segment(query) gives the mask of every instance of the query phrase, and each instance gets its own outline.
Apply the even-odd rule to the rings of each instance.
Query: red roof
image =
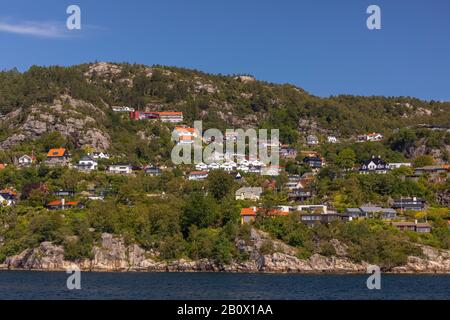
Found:
[[[208,174],[208,171],[193,171],[189,174],[192,175],[201,175]]]
[[[56,201],[53,201],[47,204],[49,206],[61,206],[62,204],[63,203],[59,200],[54,200]],[[71,201],[65,203],[66,206],[77,206],[79,203],[80,202],[74,201],[69,202]]]
[[[256,214],[255,210],[252,208],[242,208],[241,211],[240,215],[243,216],[255,216]]]
[[[266,214],[269,216],[288,216],[289,214],[290,213],[277,209],[270,209],[266,211]],[[265,209],[259,208],[258,211],[262,211]]]

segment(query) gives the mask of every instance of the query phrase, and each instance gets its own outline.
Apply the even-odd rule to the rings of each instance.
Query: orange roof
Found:
[[[178,126],[176,127],[175,128],[176,131],[191,132],[194,133],[196,131],[195,128],[186,127],[180,126]]]
[[[60,200],[56,200],[54,201],[53,201],[49,203],[48,202],[48,206],[58,206],[62,205],[62,202]],[[66,202],[65,205],[70,206],[74,206],[78,205],[79,202],[75,201],[70,201],[72,202]]]
[[[182,135],[178,138],[180,138],[180,140],[192,140],[195,139],[191,136],[188,136]]]
[[[9,194],[15,196],[17,195],[17,193],[11,189],[6,188],[2,190],[0,190],[0,193],[4,193]]]
[[[6,165],[7,164],[1,164],[0,162],[0,170],[5,169]]]
[[[450,169],[450,164],[444,164],[443,167],[445,169]]]
[[[256,214],[255,210],[252,208],[242,208],[240,214],[242,216],[255,216]]]
[[[50,149],[47,155],[47,157],[62,157],[66,153],[66,149],[64,148],[58,148],[54,149]]]
[[[289,212],[287,212],[277,209],[270,209],[267,211],[267,215],[272,216],[288,216],[289,214]],[[258,211],[262,211],[264,209],[258,209]]]

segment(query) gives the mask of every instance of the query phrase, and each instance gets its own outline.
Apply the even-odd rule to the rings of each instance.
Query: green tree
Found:
[[[432,156],[428,155],[423,155],[416,157],[413,162],[414,167],[420,167],[429,166],[434,164],[434,160]]]
[[[354,149],[346,148],[339,152],[339,153],[336,159],[336,163],[340,168],[345,169],[351,169],[355,165],[356,159],[356,153],[352,150]]]
[[[233,190],[234,182],[233,176],[221,170],[214,170],[208,174],[207,181],[207,185],[208,191],[212,194],[215,199],[220,200],[223,198]]]

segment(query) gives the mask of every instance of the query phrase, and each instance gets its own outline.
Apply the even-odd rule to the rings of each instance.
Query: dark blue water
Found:
[[[68,290],[66,284],[68,274],[61,272],[1,271],[0,276],[0,299],[309,299],[331,299],[335,300],[344,299],[450,299],[450,276],[426,275],[382,275],[381,290],[368,290],[366,286],[367,275],[320,275],[276,274],[236,274],[214,273],[81,273],[81,290]]]

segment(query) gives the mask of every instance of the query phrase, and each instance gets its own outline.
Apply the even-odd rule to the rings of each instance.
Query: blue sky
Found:
[[[208,72],[225,74],[248,73],[266,81],[295,84],[316,95],[325,96],[344,93],[363,95],[414,96],[419,98],[450,101],[450,0],[344,0],[147,0],[110,1],[103,0],[87,1],[43,0],[35,1],[13,0],[0,0],[0,69],[18,68],[24,71],[32,65],[69,65],[94,61],[107,61],[170,65],[197,69]],[[80,5],[83,30],[69,31],[65,29],[67,7],[72,4]],[[381,7],[382,30],[368,30],[366,26],[366,9],[372,3]]]

